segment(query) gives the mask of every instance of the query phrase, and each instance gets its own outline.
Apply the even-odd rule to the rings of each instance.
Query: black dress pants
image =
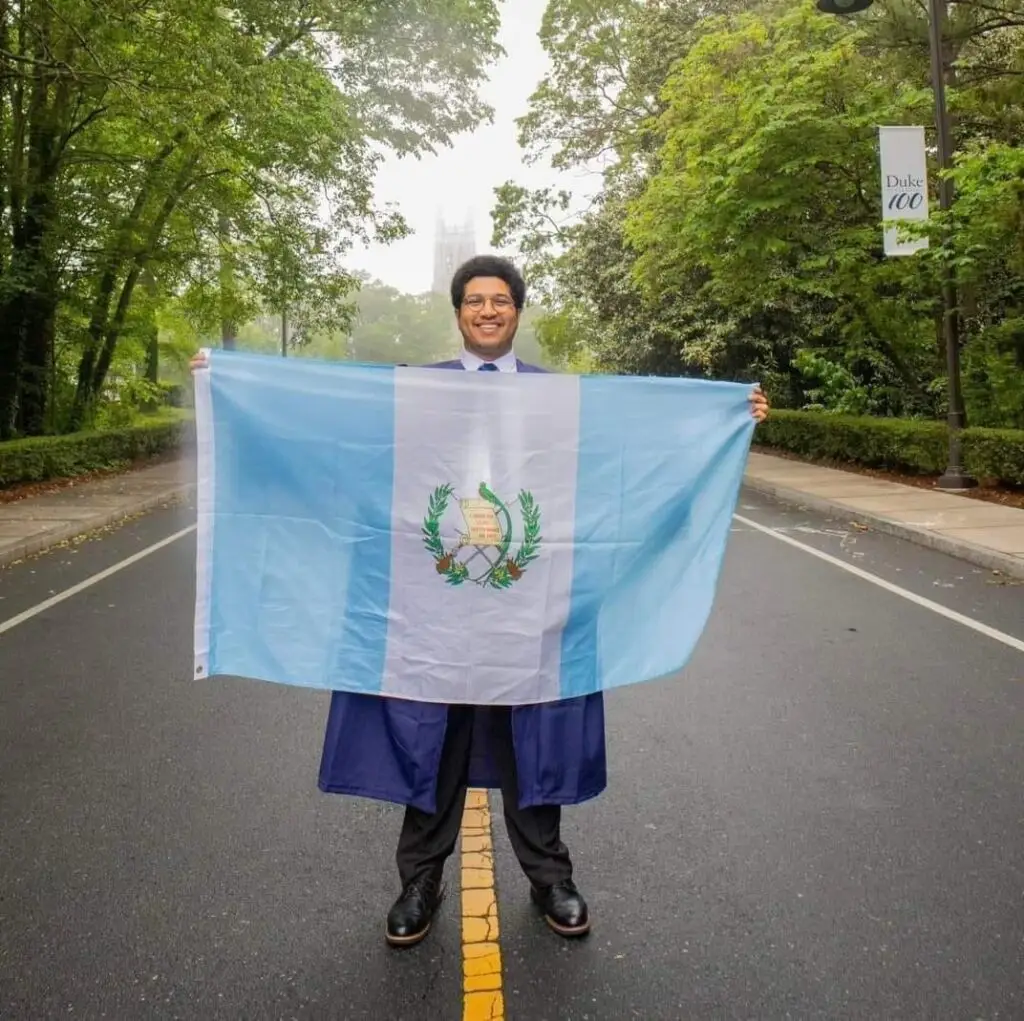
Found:
[[[397,864],[403,886],[415,879],[432,874],[439,879],[445,862],[456,847],[466,797],[471,740],[475,714],[481,714],[490,730],[490,744],[499,773],[506,826],[513,849],[525,874],[535,886],[543,887],[571,878],[572,868],[568,850],[560,839],[561,808],[555,805],[518,808],[518,783],[512,732],[511,709],[504,707],[451,706],[449,710],[445,741],[438,770],[435,814],[407,806],[397,850]]]

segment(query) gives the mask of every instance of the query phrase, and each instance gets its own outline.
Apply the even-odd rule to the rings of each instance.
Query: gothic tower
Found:
[[[450,287],[451,279],[457,267],[477,254],[476,235],[472,214],[468,214],[463,226],[454,228],[446,224],[439,211],[435,233],[433,284],[432,290],[436,293],[448,295]]]

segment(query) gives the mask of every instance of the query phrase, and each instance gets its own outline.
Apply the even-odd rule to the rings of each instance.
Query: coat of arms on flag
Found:
[[[422,527],[424,546],[434,559],[437,573],[443,575],[449,585],[460,585],[465,582],[500,590],[509,588],[522,577],[528,565],[537,558],[543,538],[540,532],[541,511],[531,492],[521,489],[510,505],[501,500],[485,482],[480,482],[477,497],[457,497],[451,484],[440,485],[431,494]],[[457,534],[454,541],[446,545],[444,533],[454,495],[466,529]]]

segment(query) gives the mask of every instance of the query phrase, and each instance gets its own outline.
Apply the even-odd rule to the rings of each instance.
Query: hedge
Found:
[[[179,414],[165,414],[124,428],[22,439],[0,443],[0,488],[20,483],[71,477],[98,470],[122,467],[131,462],[178,450],[193,436],[193,424]]]
[[[925,475],[941,475],[947,466],[948,432],[945,424],[936,421],[840,416],[818,412],[773,410],[771,416],[757,431],[755,443],[806,457]],[[966,471],[978,478],[1011,485],[1024,485],[1024,430],[969,428],[963,431],[963,454]]]

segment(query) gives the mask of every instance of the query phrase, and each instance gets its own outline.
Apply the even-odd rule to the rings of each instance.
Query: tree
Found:
[[[540,294],[548,314],[538,320],[538,335],[554,359],[623,371],[648,371],[668,358],[675,371],[683,371],[686,362],[668,354],[679,347],[667,337],[671,324],[664,314],[651,315],[629,270],[634,256],[617,223],[625,214],[625,196],[635,193],[657,146],[657,119],[665,105],[660,91],[672,67],[698,39],[703,18],[740,5],[724,0],[701,4],[687,0],[608,0],[598,3],[575,0],[551,0],[540,34],[552,68],[532,96],[528,113],[519,121],[519,140],[529,162],[548,157],[556,168],[593,171],[600,189],[581,210],[567,191],[551,188],[532,191],[510,181],[496,190],[493,243],[515,249],[523,259],[532,285]]]

